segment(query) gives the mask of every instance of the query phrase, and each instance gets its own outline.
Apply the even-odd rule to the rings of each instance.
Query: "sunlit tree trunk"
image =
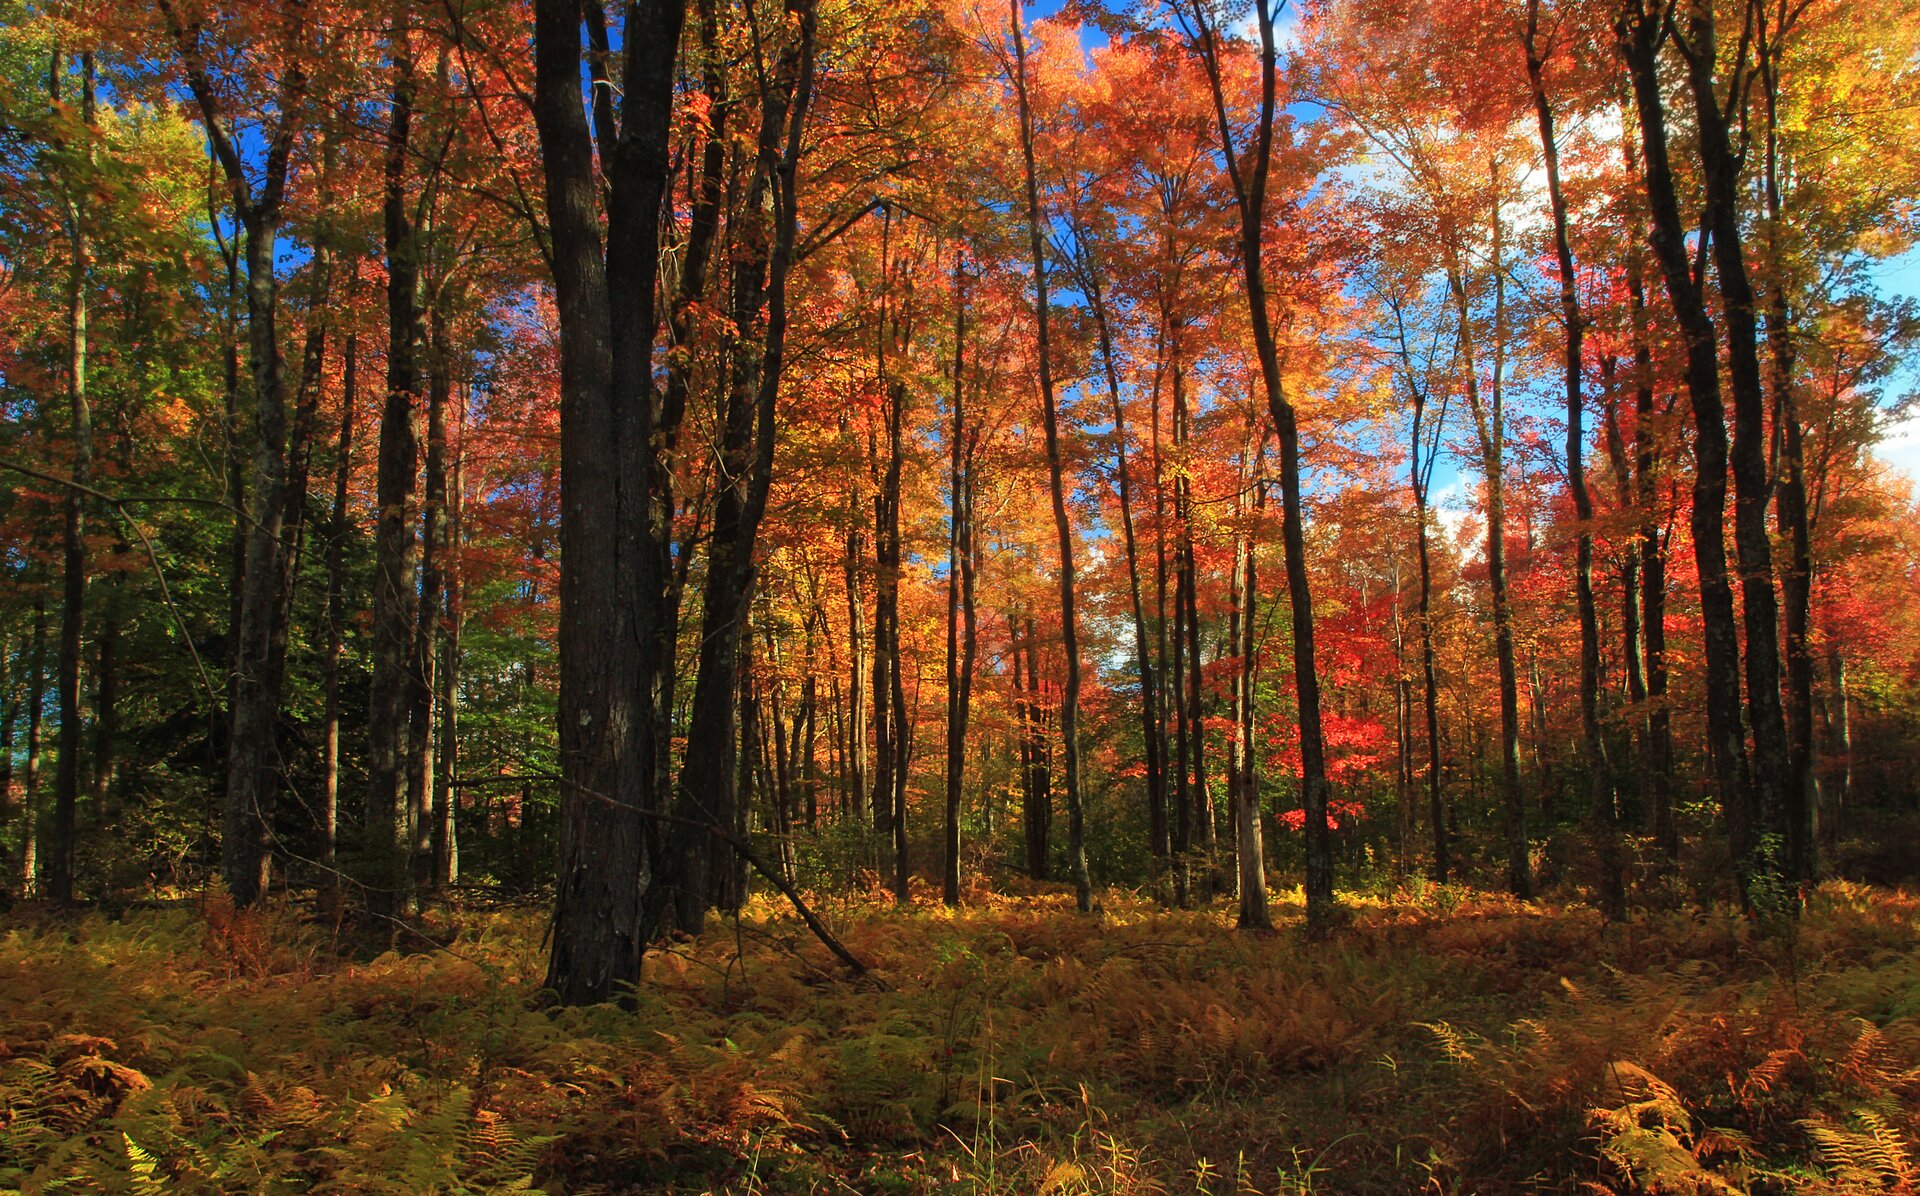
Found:
[[[1249,434],[1239,505],[1243,527],[1236,544],[1234,650],[1240,660],[1235,685],[1235,725],[1231,782],[1239,892],[1239,928],[1265,930],[1273,928],[1267,900],[1255,730],[1258,585],[1256,565],[1257,543],[1251,524],[1264,506],[1264,430]]]
[[[322,728],[321,831],[322,884],[329,894],[338,893],[337,854],[338,836],[341,710],[340,691],[346,612],[346,543],[352,531],[347,504],[352,465],[358,385],[358,337],[349,334],[344,345],[342,409],[336,448],[333,497],[325,550],[326,592],[326,641],[323,662],[323,724]]]

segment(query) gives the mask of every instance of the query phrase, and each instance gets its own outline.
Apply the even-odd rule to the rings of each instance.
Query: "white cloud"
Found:
[[[1873,449],[1880,462],[1920,482],[1920,415],[1916,415],[1888,426],[1885,437]]]

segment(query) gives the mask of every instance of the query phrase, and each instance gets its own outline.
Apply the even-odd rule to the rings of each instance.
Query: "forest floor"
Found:
[[[1734,913],[1646,913],[1609,927],[1590,909],[1429,887],[1377,899],[1350,898],[1351,919],[1326,944],[1304,941],[1298,904],[1279,903],[1279,933],[1235,933],[1224,908],[1179,913],[1115,891],[1087,918],[1063,895],[987,896],[957,914],[927,902],[902,912],[876,899],[823,901],[824,913],[872,973],[853,980],[784,911],[760,903],[696,941],[650,955],[634,1009],[536,1010],[543,918],[537,910],[461,911],[426,924],[442,944],[357,956],[292,907],[239,916],[217,899],[63,920],[26,908],[9,916],[0,954],[0,1190],[110,1192],[1243,1193],[1914,1191],[1920,1165],[1920,895],[1838,882],[1817,890],[1794,935],[1764,939]]]

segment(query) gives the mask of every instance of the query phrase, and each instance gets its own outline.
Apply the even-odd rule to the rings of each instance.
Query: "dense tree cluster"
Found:
[[[1916,497],[1872,452],[1894,418],[1916,313],[1875,288],[1876,266],[1909,250],[1920,192],[1920,9],[1829,0],[1351,0],[1073,4],[1045,15],[971,0],[146,0],[5,3],[0,29],[0,785],[12,887],[63,904],[219,876],[242,906],[286,885],[377,918],[400,918],[458,885],[557,886],[548,985],[562,1002],[606,1000],[636,980],[647,945],[770,883],[789,893],[867,883],[909,900],[923,875],[957,904],[980,877],[1067,881],[1086,911],[1102,885],[1139,886],[1180,905],[1235,893],[1243,926],[1268,926],[1267,886],[1304,880],[1310,929],[1333,923],[1337,888],[1382,874],[1585,891],[1607,913],[1700,876],[1763,917],[1786,917],[1856,820],[1914,800],[1920,681]]]

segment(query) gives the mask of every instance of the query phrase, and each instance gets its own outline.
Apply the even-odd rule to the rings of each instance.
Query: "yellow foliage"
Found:
[[[1651,1193],[1911,1191],[1920,1123],[1920,901],[1906,893],[1836,885],[1817,892],[1793,944],[1760,940],[1734,915],[1656,915],[1607,928],[1589,911],[1439,889],[1352,901],[1353,917],[1331,942],[1233,932],[1225,908],[1170,912],[1117,892],[1084,918],[1061,891],[985,895],[958,911],[864,900],[821,900],[847,946],[876,966],[855,983],[778,906],[756,899],[738,925],[651,955],[633,1007],[538,1011],[540,912],[464,915],[445,950],[352,960],[282,907],[237,914],[218,892],[188,907],[5,933],[0,949],[0,1192],[819,1192],[1090,1194],[1600,1190]]]

